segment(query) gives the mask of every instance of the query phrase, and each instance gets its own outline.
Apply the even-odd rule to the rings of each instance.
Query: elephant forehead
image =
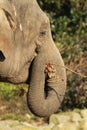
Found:
[[[16,12],[16,17],[19,22],[20,30],[23,31],[24,36],[25,40],[25,43],[30,40],[30,41],[33,40],[36,35],[38,35],[38,34],[40,31],[40,27],[43,21],[46,20],[47,17],[46,14],[43,13],[37,4],[38,3],[34,1],[36,0],[31,0],[33,1],[29,0],[23,1],[18,0],[20,1],[13,0],[14,9]]]
[[[15,41],[18,45],[20,42],[20,41],[26,44],[27,43],[33,42],[31,41],[34,40],[38,34],[39,34],[41,25],[47,18],[46,14],[44,13],[43,12],[39,7],[35,1],[36,0],[24,0],[26,1],[17,0],[19,1],[15,0],[8,1],[6,0],[0,0],[0,8],[5,10],[6,11],[7,11],[10,17],[10,22],[8,21],[6,17],[1,17],[4,12],[3,11],[3,10],[0,13],[0,26],[4,25],[3,26],[3,29],[8,29],[7,31],[8,33],[8,30],[12,29],[14,36],[15,34]],[[16,33],[14,34],[14,30],[16,30]],[[10,26],[12,28],[9,28],[9,24]],[[17,22],[17,26],[16,25]],[[17,28],[17,31],[16,29]]]

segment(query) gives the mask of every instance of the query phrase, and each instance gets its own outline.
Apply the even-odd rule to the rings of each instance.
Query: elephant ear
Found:
[[[12,33],[16,28],[16,23],[12,9],[12,7],[8,0],[0,0],[0,61],[4,61],[8,54],[9,50],[11,46],[11,37]]]

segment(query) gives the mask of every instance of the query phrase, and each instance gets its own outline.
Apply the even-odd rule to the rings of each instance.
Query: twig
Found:
[[[67,69],[68,70],[74,73],[75,74],[76,74],[84,78],[87,78],[87,76],[83,74],[77,72],[65,66],[59,65],[56,66],[60,66]]]
[[[87,78],[87,76],[83,74],[77,72],[65,66],[66,69],[80,76],[84,78]]]

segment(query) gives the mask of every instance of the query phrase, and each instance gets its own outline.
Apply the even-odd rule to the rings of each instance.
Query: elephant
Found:
[[[66,70],[64,66],[64,62],[61,55],[59,51],[54,43],[51,32],[50,21],[47,15],[41,9],[36,0],[0,0],[0,81],[13,83],[14,84],[26,83],[29,84],[28,93],[27,91],[26,99],[27,105],[31,112],[37,116],[42,117],[47,117],[54,113],[58,112],[58,110],[63,100],[65,94],[66,88]]]

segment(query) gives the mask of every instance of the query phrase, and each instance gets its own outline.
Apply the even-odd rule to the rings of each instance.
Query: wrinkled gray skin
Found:
[[[66,74],[65,70],[63,61],[59,52],[55,46],[55,45],[52,39],[50,28],[50,23],[48,18],[45,13],[41,10],[36,1],[37,0],[0,0],[0,81],[4,81],[14,83],[20,83],[24,82],[30,84],[27,96],[27,102],[30,109],[35,115],[44,117],[47,116],[51,115],[53,113],[57,112],[60,105],[63,99],[66,87]]]

